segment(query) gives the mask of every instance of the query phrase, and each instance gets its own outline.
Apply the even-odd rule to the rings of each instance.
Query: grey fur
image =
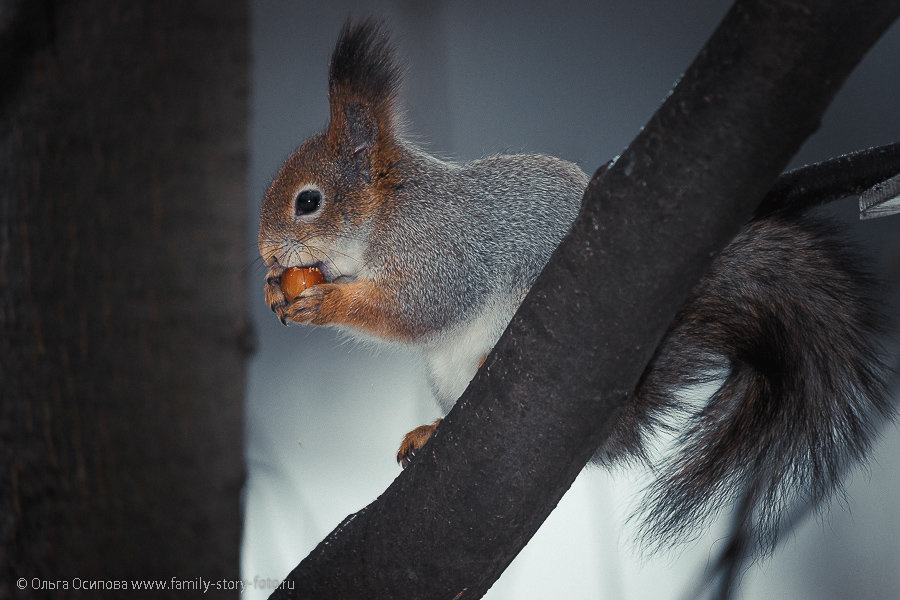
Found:
[[[498,297],[517,307],[542,268],[575,219],[588,178],[575,164],[551,157],[535,155],[495,156],[460,165],[441,161],[408,146],[399,167],[408,183],[395,193],[392,211],[378,216],[367,257],[381,271],[397,274],[388,284],[397,284],[396,290],[407,313],[431,333],[422,341],[428,342],[480,312],[489,298]]]

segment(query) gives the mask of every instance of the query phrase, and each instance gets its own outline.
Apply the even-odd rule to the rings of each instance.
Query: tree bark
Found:
[[[76,581],[195,580],[237,580],[240,536],[240,490],[243,482],[242,400],[247,338],[244,289],[246,128],[248,69],[248,9],[245,2],[199,1],[112,3],[95,0],[31,2],[27,0],[8,5],[0,39],[10,77],[2,95],[0,207],[0,396],[0,597],[79,596]],[[34,590],[48,582],[67,582],[68,592]]]
[[[853,4],[840,0],[804,1],[738,0],[665,103],[620,158],[594,176],[572,233],[555,254],[482,369],[426,447],[378,500],[340,525],[291,574],[273,598],[480,598],[536,531],[609,432],[617,411],[627,400],[681,302],[717,253],[748,219],[801,143],[816,129],[829,102],[854,66],[900,12],[900,2],[876,1]]]

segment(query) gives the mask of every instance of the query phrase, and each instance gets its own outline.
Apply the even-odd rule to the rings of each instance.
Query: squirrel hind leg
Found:
[[[407,433],[402,441],[397,453],[397,462],[405,469],[410,463],[415,456],[425,445],[430,439],[442,419],[437,419],[432,424],[420,426]]]

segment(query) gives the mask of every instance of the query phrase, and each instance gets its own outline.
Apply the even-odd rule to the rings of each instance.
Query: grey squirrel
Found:
[[[402,343],[422,354],[433,393],[445,411],[460,397],[576,217],[589,177],[574,163],[543,155],[497,155],[462,164],[437,159],[401,137],[396,99],[401,76],[391,43],[377,21],[345,24],[332,55],[329,74],[330,121],[325,132],[308,140],[289,157],[267,191],[261,211],[259,251],[268,269],[265,299],[281,321],[339,327],[358,337]],[[628,457],[649,460],[648,439],[654,429],[676,429],[677,448],[653,466],[659,477],[649,488],[648,528],[653,536],[687,535],[723,504],[749,495],[752,506],[746,524],[765,545],[773,543],[784,507],[795,497],[815,505],[837,487],[844,467],[865,455],[877,423],[890,413],[878,340],[881,315],[873,297],[875,284],[861,269],[855,254],[829,224],[790,208],[757,215],[719,256],[676,317],[607,442],[593,459],[606,465]],[[326,279],[289,302],[280,288],[280,275],[289,267],[318,267]],[[704,407],[687,409],[676,395],[679,389],[717,377],[725,379]],[[404,466],[428,439],[439,420],[409,432],[397,456]]]

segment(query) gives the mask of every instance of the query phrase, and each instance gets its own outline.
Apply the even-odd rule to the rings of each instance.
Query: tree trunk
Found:
[[[127,3],[24,0],[10,4],[1,16],[4,83],[0,143],[3,156],[0,180],[0,395],[0,598],[54,595],[34,587],[68,589],[67,598],[88,582],[127,582],[154,578],[189,582],[237,579],[242,480],[242,397],[248,334],[244,292],[246,126],[248,67],[248,10],[245,2],[188,1]]]

